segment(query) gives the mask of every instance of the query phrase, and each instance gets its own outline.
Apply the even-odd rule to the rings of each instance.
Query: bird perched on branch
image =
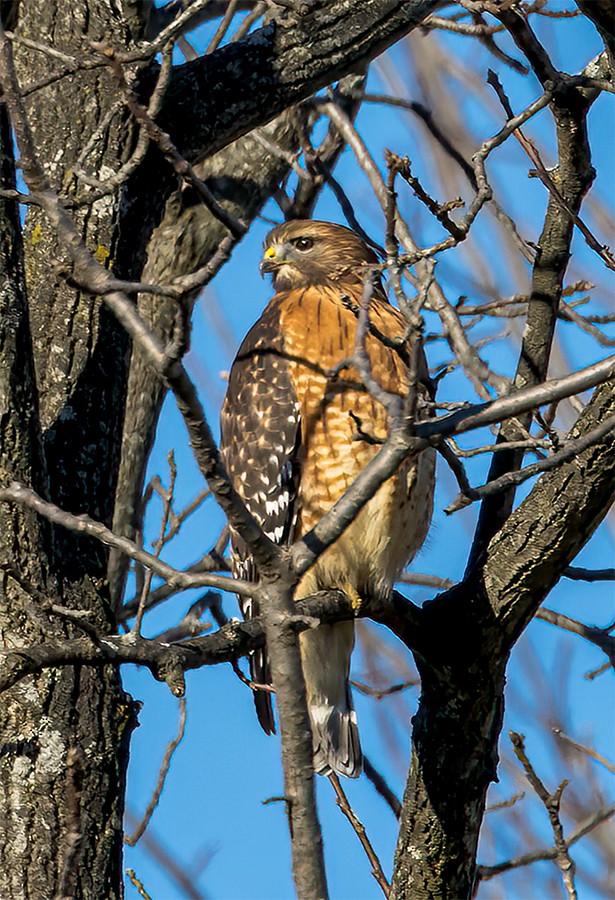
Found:
[[[288,544],[307,534],[348,488],[377,452],[388,433],[389,415],[372,383],[368,391],[352,364],[360,305],[369,300],[369,325],[364,344],[369,360],[370,378],[386,393],[403,397],[407,393],[412,369],[406,319],[388,302],[376,270],[378,259],[355,232],[345,227],[321,221],[293,220],[272,229],[265,242],[261,273],[271,273],[276,293],[244,340],[232,367],[221,419],[223,456],[233,484],[268,536],[277,543]],[[403,568],[425,540],[432,512],[434,469],[433,450],[405,462],[368,502],[348,528],[302,577],[295,591],[296,601],[326,589],[341,589],[357,609],[362,602],[387,595]],[[315,772],[325,774],[334,771],[353,778],[361,773],[362,756],[349,683],[350,657],[354,641],[354,622],[341,622],[301,633],[300,644],[313,736]],[[258,576],[252,558],[238,535],[231,535],[235,575],[253,580]],[[275,730],[270,692],[254,692],[259,721],[268,734]],[[251,676],[256,684],[270,681],[265,649],[251,655]],[[420,348],[414,371],[428,383],[424,357]],[[246,618],[258,614],[253,601],[246,600],[242,609]]]

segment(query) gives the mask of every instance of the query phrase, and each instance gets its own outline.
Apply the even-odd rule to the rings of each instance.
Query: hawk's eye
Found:
[[[294,244],[297,249],[301,251],[305,251],[309,250],[313,247],[314,241],[310,238],[302,237],[295,240]]]

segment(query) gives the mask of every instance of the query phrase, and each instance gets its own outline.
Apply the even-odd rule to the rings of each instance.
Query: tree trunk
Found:
[[[505,671],[511,649],[534,613],[608,512],[613,499],[615,479],[615,436],[612,432],[568,463],[542,476],[524,502],[514,512],[488,546],[482,563],[461,583],[418,610],[402,636],[413,649],[421,675],[421,696],[414,722],[411,766],[404,798],[391,895],[392,900],[456,900],[473,896],[476,868],[476,852],[488,785],[496,776],[498,742],[503,716]],[[571,439],[588,433],[615,413],[615,386],[612,382],[600,385],[572,431]]]
[[[68,284],[65,257],[45,218],[33,208],[27,218],[24,270],[17,209],[2,200],[3,303],[9,315],[2,315],[3,374],[9,372],[3,391],[0,460],[3,482],[21,480],[67,509],[111,522],[119,448],[129,343],[124,332],[99,303]],[[61,668],[24,681],[3,696],[0,711],[0,896],[5,899],[68,897],[106,900],[122,896],[122,825],[128,738],[133,722],[131,699],[123,693],[117,669]],[[113,624],[104,587],[106,556],[95,542],[50,529],[25,510],[1,507],[0,551],[2,607],[0,617],[3,644],[13,646],[50,636],[82,633],[49,609],[51,603],[85,611],[103,635]],[[35,138],[52,184],[59,190],[71,188],[70,173],[84,144],[117,98],[117,91],[105,69],[94,69],[60,81],[29,96],[28,109]],[[117,45],[125,41],[123,26],[105,2],[41,3],[22,0],[17,27],[19,35],[46,44],[51,34],[66,53],[81,53],[84,39],[113,38]],[[89,246],[100,254],[117,253],[117,201],[111,197],[75,215]],[[24,87],[49,74],[50,62],[46,54],[22,48],[16,53],[19,76]],[[96,163],[118,166],[130,143],[130,130],[114,128],[98,146]],[[15,182],[11,146],[5,122],[3,132],[2,187]],[[56,260],[56,278],[50,278],[50,260]]]

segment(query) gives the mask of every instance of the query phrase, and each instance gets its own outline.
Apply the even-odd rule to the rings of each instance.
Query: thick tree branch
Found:
[[[553,176],[569,210],[576,215],[594,177],[586,125],[587,113],[595,97],[570,84],[568,77],[557,72],[523,16],[515,10],[502,9],[498,17],[508,28],[517,44],[526,54],[544,89],[551,94],[550,108],[555,122],[558,151],[558,164]],[[533,269],[532,284],[521,350],[514,382],[516,388],[543,382],[546,376],[565,274],[567,270],[574,224],[571,217],[554,196],[550,195]],[[492,497],[487,496],[482,504],[468,564],[468,571],[475,564],[489,541],[499,530],[512,509],[515,494],[514,485],[506,492]],[[494,455],[487,480],[494,481],[519,468],[523,458],[523,450],[513,450]],[[515,424],[511,423],[501,429],[499,441],[514,440],[517,436]],[[532,418],[527,414],[520,419],[526,429]]]
[[[82,896],[103,900],[118,896],[121,882],[122,817],[128,740],[134,723],[131,700],[122,690],[118,670],[66,669],[46,674],[5,694],[0,709],[0,732],[5,764],[0,767],[0,790],[3,800],[0,822],[0,895],[4,898]],[[67,259],[39,210],[31,206],[23,229],[29,306],[26,311],[23,277],[16,267],[3,271],[0,336],[2,403],[0,444],[2,487],[15,479],[31,484],[43,496],[79,497],[81,508],[105,516],[111,507],[115,457],[113,448],[122,409],[113,381],[102,373],[123,369],[127,339],[114,340],[111,316],[98,314],[100,306],[50,273]],[[61,536],[31,510],[3,503],[0,515],[0,628],[4,645],[21,646],[48,632],[50,612],[39,607],[39,594],[29,600],[28,582],[50,599],[50,608],[58,613],[52,632],[69,634],[83,615],[102,637],[111,626],[105,592],[97,578],[102,574],[100,545],[86,541],[67,552]],[[84,77],[85,84],[65,83],[63,95],[33,97],[29,104],[51,177],[61,180],[61,170],[76,160],[76,145],[113,103],[104,81]],[[73,4],[69,15],[55,1],[44,5],[24,0],[11,6],[19,15],[19,30],[34,37],[42,32],[69,48],[99,27],[103,17],[108,35],[121,31],[120,15],[108,17],[108,4],[88,1],[88,17],[81,18],[82,3]],[[91,246],[108,245],[114,208],[111,202],[80,219],[79,226]],[[98,152],[108,161],[118,162],[131,130],[118,129]],[[84,368],[98,385],[96,412],[90,415],[90,395],[81,378]],[[20,65],[32,75],[39,66],[21,52]],[[3,147],[2,185],[9,186],[7,147]],[[56,414],[70,396],[70,415],[57,422]],[[6,576],[6,563],[15,567],[21,581]],[[66,433],[78,434],[64,457]],[[3,136],[9,135],[3,91]],[[15,238],[22,225],[15,209]],[[26,442],[30,444],[30,465],[26,465]],[[38,384],[34,384],[33,354]]]
[[[297,637],[288,626],[293,614],[292,592],[296,582],[284,562],[285,553],[266,537],[233,488],[222,463],[194,386],[176,355],[166,350],[147,327],[126,295],[116,291],[105,293],[110,275],[88,252],[77,229],[52,190],[40,165],[12,63],[10,44],[0,27],[0,79],[21,153],[24,177],[32,192],[37,194],[52,225],[71,257],[77,281],[86,283],[90,292],[103,295],[104,302],[133,339],[137,341],[147,359],[173,393],[188,430],[195,458],[216,498],[233,526],[250,547],[263,579],[259,597],[263,614],[273,682],[277,694],[286,795],[288,799],[293,853],[293,871],[298,893],[303,897],[327,897],[327,891],[320,831],[315,802],[310,727]],[[183,671],[175,668],[165,679],[176,693],[183,693]]]
[[[422,679],[422,693],[414,723],[412,762],[405,795],[391,896],[410,900],[422,891],[428,896],[469,897],[473,891],[478,824],[482,819],[488,783],[495,777],[498,739],[502,721],[505,664],[511,648],[536,609],[603,518],[611,504],[615,479],[615,439],[611,433],[608,439],[583,450],[575,459],[542,476],[522,505],[514,511],[465,581],[423,606],[417,621],[398,634],[413,648]],[[615,393],[612,382],[597,389],[571,434],[572,439],[588,433],[615,412]],[[446,786],[456,784],[454,798]],[[416,846],[424,848],[417,858]]]
[[[612,63],[615,67],[615,18],[613,14],[613,9],[610,0],[576,0],[578,6],[582,13],[592,20],[599,32],[609,52]]]
[[[334,0],[326,3],[305,3],[302,11],[281,21],[271,22],[236,43],[224,46],[211,55],[180,66],[171,84],[159,122],[170,135],[181,153],[190,160],[215,152],[255,127],[263,124],[328,84],[351,72],[356,71],[412,29],[439,5],[439,0],[375,0],[366,5],[364,0]]]
[[[515,640],[527,621],[594,531],[610,507],[614,495],[615,475],[615,435],[611,432],[605,440],[586,448],[572,461],[555,470],[545,473],[488,548],[483,569],[483,577],[497,619],[508,634],[506,641]],[[612,381],[599,387],[571,432],[572,439],[584,436],[615,413],[615,386]],[[513,582],[516,596],[511,593]]]
[[[265,629],[262,616],[247,621],[231,621],[214,633],[172,644],[148,639],[136,634],[102,636],[95,638],[91,633],[69,640],[46,638],[45,642],[18,649],[5,649],[0,652],[0,691],[4,691],[28,675],[42,671],[47,668],[77,664],[92,666],[127,663],[147,666],[157,680],[165,681],[176,697],[184,694],[184,672],[206,666],[233,661],[264,645]],[[295,603],[289,626],[295,634],[314,627],[317,622],[328,623],[353,619],[356,614],[349,600],[339,592],[331,590]]]

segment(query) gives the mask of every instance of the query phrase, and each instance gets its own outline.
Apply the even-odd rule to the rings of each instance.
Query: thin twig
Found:
[[[503,391],[507,385],[507,381],[491,372],[468,342],[465,332],[454,309],[446,299],[439,285],[434,280],[429,292],[429,304],[438,314],[442,320],[447,339],[479,395],[485,399],[491,395],[483,386],[484,381]],[[366,174],[385,215],[390,201],[389,193],[380,173],[366,146],[351,122],[338,105],[329,101],[317,105],[334,123],[345,139],[355,155],[359,165]],[[398,235],[403,245],[406,256],[400,257],[399,262],[408,265],[424,262],[424,257],[429,256],[434,248],[430,248],[430,253],[418,251],[405,222],[398,216],[397,221]],[[427,274],[423,269],[421,277],[428,281]],[[486,195],[484,190],[481,197]]]
[[[420,680],[416,678],[397,683],[385,688],[377,688],[353,679],[349,682],[353,687],[365,695],[373,697],[378,701],[385,697],[402,692],[411,687],[415,687],[420,685]]]
[[[575,439],[568,441],[562,449],[545,459],[516,471],[509,472],[479,487],[467,489],[462,487],[462,492],[445,510],[447,515],[457,511],[467,506],[472,502],[508,489],[513,485],[517,485],[539,473],[549,470],[576,456],[594,444],[603,441],[615,428],[615,415],[613,415],[587,434]]]
[[[204,556],[187,568],[183,574],[190,576],[213,571],[230,571],[230,566],[227,560],[222,555],[228,542],[228,528],[224,527],[213,548]],[[163,584],[150,593],[146,605],[146,612],[168,599],[173,595],[184,588],[172,585],[167,582]],[[123,605],[118,615],[118,620],[124,622],[135,614],[138,604],[138,595],[135,595]]]
[[[518,127],[513,133],[523,149],[536,167],[535,174],[548,190],[551,195],[571,219],[581,232],[588,246],[598,254],[608,268],[615,271],[615,259],[607,246],[600,243],[577,213],[572,209],[552,179],[533,141],[526,137]],[[500,100],[510,118],[513,118],[512,111],[496,74],[490,70],[488,82],[493,85]],[[549,79],[553,78],[551,72]]]
[[[220,45],[230,26],[236,11],[238,0],[229,0],[226,10],[217,29],[206,50],[204,55],[209,55],[215,51]]]
[[[555,841],[556,856],[555,861],[562,874],[563,883],[569,900],[577,900],[577,893],[574,880],[575,870],[575,865],[569,853],[569,845],[564,838],[563,829],[559,815],[562,794],[569,782],[565,779],[553,794],[549,793],[545,786],[536,773],[526,754],[523,734],[509,731],[515,754],[523,766],[527,779],[547,810]]]
[[[599,667],[584,674],[584,678],[592,682],[595,678],[604,673],[612,668],[611,662],[606,662]]]
[[[182,697],[179,701],[179,721],[177,734],[167,745],[160,768],[157,781],[152,796],[141,821],[131,836],[126,836],[123,841],[130,846],[135,846],[144,833],[159,802],[166,780],[174,753],[184,737],[187,714],[187,707],[186,700]]]
[[[143,124],[139,122],[139,133],[135,149],[128,160],[109,178],[103,181],[91,176],[82,169],[82,161],[89,150],[85,147],[73,169],[74,176],[96,189],[82,197],[72,198],[66,207],[71,207],[92,203],[115,191],[126,182],[143,161],[150,144],[150,136]],[[165,49],[156,85],[152,93],[147,109],[147,114],[153,120],[159,113],[171,78],[173,65],[173,45],[168,45]],[[110,115],[115,109],[114,105],[98,128],[97,133],[105,126],[102,135],[106,132],[111,120]],[[94,134],[88,143],[90,147],[96,147],[100,142],[100,138]]]
[[[211,606],[210,598],[212,595],[219,599],[221,594],[212,591],[208,591],[192,604],[185,615],[178,624],[157,635],[154,640],[164,643],[172,643],[197,636],[212,629],[212,622],[205,621],[201,618],[205,612],[209,610]]]
[[[533,851],[497,864],[488,866],[482,865],[478,867],[478,876],[480,880],[488,880],[498,875],[516,868],[524,867],[538,861],[556,859],[559,851],[557,847],[551,847],[536,851]],[[615,803],[598,810],[584,821],[570,836],[566,842],[567,848],[571,847],[579,840],[615,814]]]
[[[553,441],[549,440],[534,438],[527,438],[527,439],[516,441],[509,441],[505,443],[493,444],[467,449],[461,448],[453,439],[449,439],[448,443],[450,443],[455,454],[463,458],[471,458],[478,455],[486,453],[500,452],[504,450],[521,449],[534,450],[543,449],[547,450],[553,448]]]
[[[199,16],[211,0],[192,0],[189,6],[184,10],[165,28],[161,30],[154,40],[144,45],[137,50],[116,55],[123,62],[132,62],[152,57],[166,45],[199,24]]]
[[[488,813],[498,811],[502,809],[510,808],[525,797],[525,792],[522,791],[513,795],[513,796],[508,799],[486,807],[485,812]]]
[[[559,739],[580,752],[593,759],[603,766],[614,775],[615,773],[615,765],[609,760],[593,748],[575,741],[558,728],[552,728],[553,734]]]
[[[172,508],[170,512],[170,526],[162,541],[164,545],[168,544],[171,540],[177,536],[186,520],[198,510],[205,500],[211,496],[211,491],[207,488],[199,492],[195,498],[191,501],[178,513],[174,513]]]
[[[245,16],[238,28],[231,38],[229,42],[234,43],[241,40],[247,34],[254,23],[263,16],[267,8],[266,2],[256,2],[253,10]]]
[[[456,480],[464,498],[466,498],[468,503],[472,500],[478,500],[480,495],[471,487],[468,477],[462,462],[447,442],[442,442],[437,448],[439,453],[447,463]]]
[[[562,300],[560,302],[560,318],[570,321],[577,325],[581,330],[590,335],[602,346],[609,347],[615,346],[615,340],[608,337],[593,323],[586,317],[580,314],[569,304]]]
[[[158,540],[153,544],[155,551],[154,556],[158,560],[165,543],[164,539],[172,509],[172,505],[177,475],[177,469],[174,456],[174,451],[170,450],[167,459],[170,471],[170,482],[168,490],[159,491],[163,504],[163,509],[161,519]],[[137,611],[131,632],[140,634],[142,622],[145,611],[147,599],[150,591],[153,575],[152,569],[148,567],[143,583]]]
[[[431,15],[421,22],[420,28],[428,30],[433,29],[439,29],[452,32],[456,34],[476,37],[482,35],[492,35],[504,31],[504,26],[500,25],[470,24],[459,22],[449,18]]]
[[[447,590],[454,586],[455,582],[449,579],[438,576],[407,571],[401,574],[398,580],[402,583],[410,585],[415,585],[431,587],[441,590]]]
[[[145,900],[152,900],[151,896],[145,889],[143,884],[137,876],[134,870],[129,868],[130,869],[126,869],[126,874],[135,888],[136,888],[140,896]]]
[[[328,776],[337,797],[337,805],[350,822],[358,837],[372,866],[372,874],[380,886],[386,898],[389,898],[390,886],[385,876],[378,858],[367,836],[365,828],[353,811],[341,786],[338,776],[332,773]]]
[[[603,629],[586,625],[563,614],[547,608],[541,607],[536,611],[536,617],[560,628],[578,635],[597,646],[608,656],[611,665],[615,667],[615,637],[609,634],[609,629]]]
[[[92,519],[86,515],[73,515],[44,500],[30,488],[14,482],[7,488],[0,489],[0,502],[12,502],[31,508],[50,521],[76,533],[84,534],[95,538],[105,545],[120,551],[148,568],[165,580],[169,586],[185,589],[193,587],[208,586],[248,596],[253,593],[254,587],[231,577],[200,573],[192,575],[176,569],[140,548],[127,538],[118,536],[103,524]]]
[[[154,832],[151,826],[142,837],[140,849],[150,855],[158,866],[167,874],[170,880],[175,881],[181,892],[180,896],[189,900],[205,900],[204,894],[199,891],[194,884],[193,877],[189,877],[177,855],[177,848],[170,850]],[[127,808],[125,816],[127,827],[136,827],[137,817]]]
[[[364,773],[375,789],[390,807],[397,819],[401,817],[401,811],[402,807],[399,799],[391,789],[382,775],[375,768],[370,761],[368,757],[363,754],[363,767]]]

